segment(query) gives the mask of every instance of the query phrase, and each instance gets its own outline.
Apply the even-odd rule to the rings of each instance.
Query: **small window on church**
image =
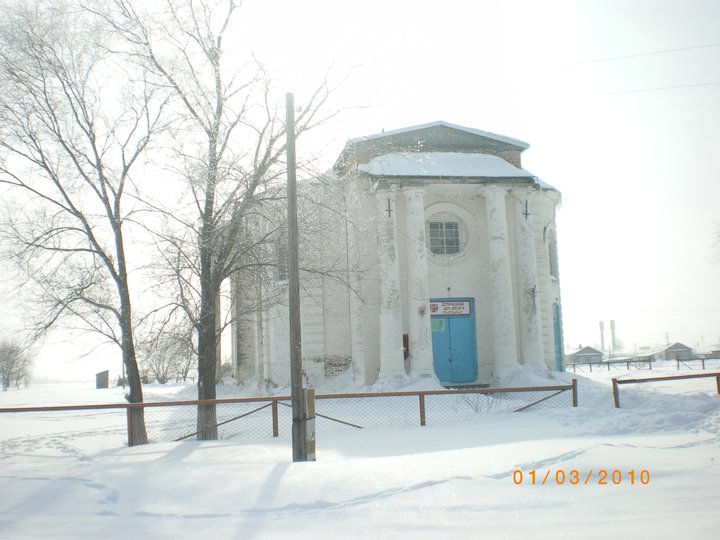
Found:
[[[444,255],[448,254],[455,254],[460,252],[460,235],[459,224],[457,221],[445,220],[436,220],[428,222],[428,233],[431,253],[436,254]]]
[[[558,263],[557,244],[556,239],[554,233],[551,233],[549,237],[548,248],[548,253],[550,274],[553,278],[557,279],[559,278]]]

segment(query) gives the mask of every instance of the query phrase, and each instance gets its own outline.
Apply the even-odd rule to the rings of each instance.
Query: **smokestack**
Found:
[[[599,323],[600,333],[600,337],[601,343],[600,348],[601,352],[605,352],[605,346],[604,321],[600,321]]]
[[[611,344],[611,349],[613,354],[614,353],[616,348],[616,340],[615,325],[615,321],[610,319]]]

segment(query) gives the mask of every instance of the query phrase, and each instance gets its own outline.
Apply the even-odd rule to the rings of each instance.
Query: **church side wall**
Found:
[[[245,380],[256,377],[261,381],[264,377],[262,370],[262,364],[258,364],[258,360],[262,353],[262,311],[259,307],[262,303],[261,281],[260,277],[261,271],[255,270],[245,270],[236,273],[232,278],[233,310],[234,325],[233,323],[232,344],[233,366],[234,376],[240,380]]]
[[[551,275],[550,266],[550,239],[556,234],[555,223],[555,210],[558,199],[557,193],[542,191],[536,195],[538,218],[535,222],[536,249],[539,297],[539,303],[542,326],[542,337],[545,363],[549,369],[555,369],[555,339],[553,321],[553,303],[560,303],[559,280]]]
[[[330,377],[338,375],[345,371],[349,366],[351,351],[351,335],[349,311],[349,290],[346,285],[326,278],[324,279],[323,300],[325,308],[324,326],[325,346],[325,376]]]
[[[290,357],[288,304],[287,300],[288,294],[287,283],[276,283],[274,286],[282,300],[274,303],[267,310],[268,347],[267,351],[268,355],[265,362],[267,380],[278,386],[290,386],[290,370],[289,361]]]
[[[323,384],[327,378],[339,375],[350,367],[351,345],[352,332],[350,326],[349,304],[350,300],[348,284],[350,267],[350,256],[348,244],[349,223],[346,217],[346,194],[339,183],[335,181],[315,184],[307,187],[303,193],[303,219],[300,225],[303,233],[301,240],[301,302],[303,367],[307,383],[316,387]],[[318,205],[313,201],[323,201]]]

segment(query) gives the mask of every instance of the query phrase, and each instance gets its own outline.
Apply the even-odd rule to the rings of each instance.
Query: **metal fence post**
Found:
[[[418,395],[419,399],[420,424],[421,426],[425,426],[426,425],[425,402],[425,396],[424,394],[420,394]]]
[[[716,377],[716,382],[718,394],[720,395],[720,375]]]
[[[620,408],[619,393],[619,387],[617,379],[613,378],[612,380],[612,384],[614,403],[615,408]]]

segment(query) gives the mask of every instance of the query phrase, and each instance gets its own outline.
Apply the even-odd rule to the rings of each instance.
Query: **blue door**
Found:
[[[431,316],[434,371],[442,383],[473,383],[477,381],[477,368],[475,330],[474,299],[470,298],[446,298],[442,299],[431,299]]]

